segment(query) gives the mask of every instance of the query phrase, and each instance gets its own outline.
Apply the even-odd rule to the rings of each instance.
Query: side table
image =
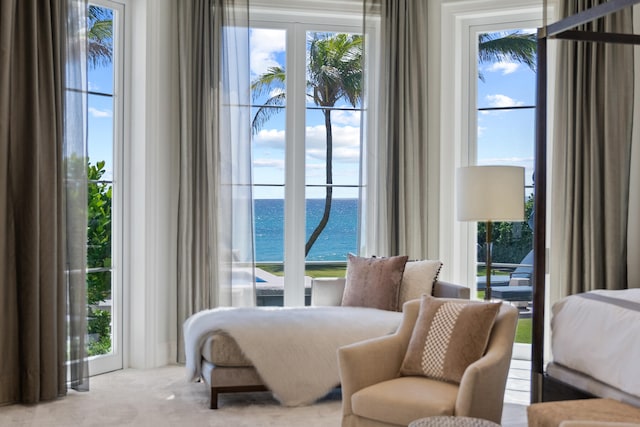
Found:
[[[488,420],[468,417],[444,416],[431,416],[433,417],[422,418],[411,422],[408,427],[500,427],[500,425]]]

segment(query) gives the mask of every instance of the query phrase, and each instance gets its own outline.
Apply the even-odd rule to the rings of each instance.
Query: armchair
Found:
[[[343,427],[378,426],[406,426],[412,421],[423,417],[445,415],[476,417],[500,423],[502,413],[504,393],[511,357],[518,314],[517,309],[505,303],[501,306],[491,331],[485,354],[478,360],[467,367],[459,384],[441,381],[419,376],[398,376],[420,309],[420,299],[406,302],[403,308],[403,319],[400,327],[395,334],[354,344],[340,348],[338,352],[339,366],[343,398]]]

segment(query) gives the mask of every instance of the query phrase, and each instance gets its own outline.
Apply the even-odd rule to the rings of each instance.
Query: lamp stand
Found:
[[[492,221],[486,221],[486,233],[485,252],[486,274],[486,285],[484,297],[484,301],[490,301],[492,297],[491,292],[491,280],[492,246],[491,240],[492,232]]]

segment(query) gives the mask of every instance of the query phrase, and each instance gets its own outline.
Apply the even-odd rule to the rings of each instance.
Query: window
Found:
[[[253,160],[255,243],[258,283],[258,305],[301,305],[304,300],[309,303],[311,277],[344,275],[347,252],[357,252],[361,157],[360,148],[360,125],[362,84],[362,59],[361,17],[356,15],[352,20],[315,14],[312,20],[298,16],[283,20],[267,14],[261,14],[262,19],[252,19],[251,42],[251,55],[253,106]],[[284,300],[266,296],[281,286],[284,290]]]
[[[477,87],[477,107],[476,164],[524,166],[525,170],[525,219],[531,217],[533,207],[533,180],[535,133],[535,97],[536,93],[535,56],[536,41],[534,29],[510,29],[498,31],[478,33],[476,41],[478,46]],[[493,296],[510,300],[519,307],[521,316],[516,342],[531,342],[530,313],[532,269],[533,220],[529,221],[519,222],[499,222],[494,225],[492,239],[492,289],[498,292]],[[480,298],[484,295],[485,273],[485,223],[479,223],[477,228],[478,292]],[[500,52],[492,55],[488,51]]]
[[[112,1],[100,0],[88,4],[88,56],[88,83],[87,106],[88,128],[88,228],[87,255],[88,353],[91,357],[91,375],[122,367],[121,338],[121,267],[119,233],[122,209],[121,202],[121,181],[122,115],[123,111],[122,96],[122,75],[121,71],[123,6]]]

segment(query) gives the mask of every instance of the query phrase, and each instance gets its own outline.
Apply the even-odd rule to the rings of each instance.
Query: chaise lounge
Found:
[[[232,325],[216,326],[206,333],[192,358],[195,366],[191,366],[187,355],[187,366],[190,378],[204,380],[211,389],[210,409],[217,409],[219,393],[255,391],[271,391],[280,402],[289,406],[309,404],[321,397],[339,384],[337,361],[337,349],[342,346],[367,339],[393,333],[401,323],[402,312],[370,308],[338,306],[342,305],[347,280],[343,278],[329,279],[313,279],[311,307],[284,308],[266,307],[255,309],[218,309],[213,311],[239,314],[248,322],[246,314],[257,312],[264,320],[253,320],[254,327],[236,328]],[[424,289],[436,297],[469,299],[469,288],[441,281],[434,281],[440,266],[439,261],[432,278],[420,278],[420,286],[410,286],[412,274],[409,262],[402,283],[405,289],[400,292],[399,306],[408,300],[419,297]],[[295,331],[280,331],[295,323]],[[185,323],[185,338],[188,334],[188,319]],[[256,340],[261,341],[259,345],[251,345]]]

